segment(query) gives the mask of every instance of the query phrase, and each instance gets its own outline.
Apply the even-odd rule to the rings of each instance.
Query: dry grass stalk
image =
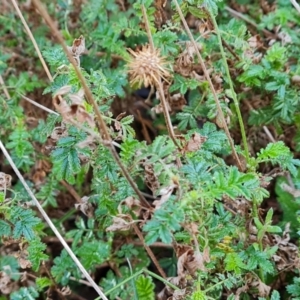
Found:
[[[1,140],[0,142],[0,148],[11,166],[21,182],[24,187],[30,196],[35,205],[51,229],[57,237],[63,246],[82,273],[87,279],[96,291],[101,297],[102,299],[107,300],[109,300],[107,298],[101,290],[100,288],[95,282],[75,255],[74,253],[67,243],[56,228],[55,226],[41,205],[38,201],[29,187],[26,182],[24,178],[19,171],[3,144]]]
[[[180,7],[177,1],[178,0],[174,0],[175,5],[185,29],[187,34],[192,42],[196,52],[199,61],[205,77],[209,84],[211,90],[213,94],[214,98],[217,108],[218,113],[222,121],[224,130],[229,141],[233,156],[240,170],[243,170],[243,168],[240,160],[235,149],[233,140],[232,139],[225,119],[217,94],[211,79],[208,71],[205,65],[202,57],[200,53],[197,45],[194,39]]]

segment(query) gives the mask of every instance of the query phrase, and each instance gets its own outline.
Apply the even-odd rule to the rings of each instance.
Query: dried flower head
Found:
[[[128,50],[132,54],[132,58],[128,64],[128,72],[130,76],[130,81],[131,85],[137,85],[140,87],[143,83],[145,87],[157,85],[161,78],[167,80],[171,75],[167,67],[167,63],[164,57],[161,57],[158,49],[152,50],[149,45],[144,47],[136,52],[131,49]]]

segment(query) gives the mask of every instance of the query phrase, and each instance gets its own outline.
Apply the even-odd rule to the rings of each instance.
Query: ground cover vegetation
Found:
[[[136,300],[169,299],[300,299],[299,250],[300,160],[300,107],[299,98],[300,66],[298,62],[300,51],[299,27],[300,9],[295,1],[205,0],[170,1],[94,0],[25,1],[3,0],[0,4],[1,15],[0,88],[0,299],[132,299]]]

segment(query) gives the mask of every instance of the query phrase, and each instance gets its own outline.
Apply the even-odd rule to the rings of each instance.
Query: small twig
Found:
[[[17,92],[18,96],[19,94],[23,99],[36,106],[49,113],[54,114],[58,116],[60,115],[60,114],[42,105],[37,102],[34,101],[22,94]]]
[[[156,83],[160,97],[160,101],[163,109],[163,112],[168,131],[169,134],[172,140],[180,151],[180,147],[176,140],[171,120],[168,109],[167,103],[165,97],[163,88],[161,80],[161,78],[158,78],[160,79],[156,81]],[[146,10],[144,5],[142,5],[142,11],[145,23],[146,30],[149,41],[150,46],[153,53],[155,52],[155,48],[152,35],[151,32],[147,15]]]
[[[104,300],[108,300],[107,298],[101,290],[100,288],[94,281],[90,275],[83,266],[64,239],[56,228],[55,226],[41,205],[38,201],[29,187],[26,182],[24,178],[19,171],[6,149],[1,140],[0,141],[0,147],[4,155],[13,169],[16,174],[24,187],[30,196],[32,200],[47,223],[59,240],[74,262],[75,263],[86,278],[91,284],[96,291]]]
[[[293,187],[285,183],[283,183],[282,182],[281,187],[284,191],[289,193],[290,194],[295,198],[296,198],[300,197],[300,190],[296,189]]]
[[[181,20],[183,24],[187,34],[193,44],[195,50],[202,69],[205,77],[208,82],[216,104],[218,113],[220,117],[223,124],[224,130],[226,134],[228,141],[229,141],[233,156],[240,170],[244,169],[243,168],[239,158],[235,149],[234,144],[229,131],[219,100],[215,89],[211,79],[208,71],[205,65],[202,57],[200,53],[197,45],[193,36],[185,19],[177,0],[174,0],[175,5]]]
[[[11,0],[12,3],[20,18],[27,33],[31,40],[36,51],[44,69],[50,81],[54,81],[53,80],[52,76],[44,59],[37,44],[27,23],[23,16],[23,15],[18,6],[18,5],[15,0]]]
[[[76,201],[78,203],[82,203],[82,199],[81,198],[73,187],[64,180],[61,180],[60,182],[67,190],[73,197]]]
[[[247,140],[246,133],[244,125],[243,120],[239,106],[239,103],[234,89],[233,84],[230,73],[229,68],[226,57],[222,42],[222,38],[220,33],[219,28],[214,15],[211,11],[210,13],[210,17],[211,19],[217,35],[222,58],[226,73],[228,82],[230,89],[232,98],[234,102],[235,108],[236,111],[239,124],[242,137],[243,144],[247,163],[249,163],[250,158],[249,153]]]
[[[167,277],[165,273],[161,267],[155,256],[149,246],[145,244],[144,238],[141,232],[138,227],[134,224],[132,224],[133,228],[135,232],[139,238],[141,242],[142,242],[144,247],[158,271],[163,278],[166,279]]]
[[[290,0],[295,9],[297,10],[300,15],[300,7],[298,3],[294,0]]]
[[[72,276],[70,276],[70,280],[75,281],[73,282],[77,282],[83,284],[87,286],[91,286],[90,287],[93,285],[89,284],[91,283],[85,280],[79,279],[78,279]]]
[[[269,130],[267,126],[263,126],[263,130],[264,130],[268,138],[271,142],[275,143],[276,141],[272,134]]]
[[[240,61],[240,57],[236,54],[230,45],[226,42],[224,38],[220,38],[222,39],[223,46],[224,45],[227,49],[234,57],[237,61]]]
[[[0,74],[0,84],[2,85],[3,91],[8,100],[12,98],[11,97],[7,89],[3,80],[2,76]]]
[[[140,110],[137,110],[138,119],[141,123],[142,127],[142,131],[144,135],[144,137],[146,141],[146,142],[150,144],[151,143],[151,139],[149,135],[149,133],[147,129],[147,126],[144,121],[141,115]]]

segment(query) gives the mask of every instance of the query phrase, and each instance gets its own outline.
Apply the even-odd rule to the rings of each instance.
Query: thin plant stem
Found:
[[[120,287],[129,281],[133,279],[143,273],[145,273],[159,280],[170,287],[175,290],[180,290],[178,287],[171,283],[167,280],[156,274],[146,269],[142,269],[129,277],[128,276],[125,280],[118,284],[114,287],[106,292],[106,295],[108,295],[116,289]],[[97,298],[94,300],[98,300],[100,298]]]
[[[158,271],[163,278],[166,278],[166,274],[165,273],[159,264],[159,263],[156,258],[149,246],[145,244],[144,238],[141,232],[138,227],[134,224],[133,223],[133,228],[135,232],[143,244],[144,247]]]
[[[3,91],[8,100],[11,99],[10,95],[4,83],[2,76],[0,74],[0,84],[2,85]]]
[[[82,85],[84,91],[87,99],[89,103],[93,106],[94,111],[98,120],[98,129],[103,141],[108,141],[105,144],[109,149],[114,159],[121,170],[122,173],[131,186],[143,205],[148,208],[151,207],[139,190],[137,186],[131,177],[129,173],[125,167],[122,163],[115,148],[112,144],[112,140],[109,134],[108,129],[100,112],[99,109],[90,89],[87,84],[85,79],[80,70],[74,58],[71,54],[67,47],[61,34],[54,23],[47,11],[42,4],[40,0],[32,0],[37,8],[54,35],[57,38],[69,60],[73,66],[77,76]]]
[[[55,223],[57,226],[63,223],[71,217],[69,216],[71,216],[77,212],[77,209],[75,208],[71,208],[69,211],[64,214],[61,218],[56,221],[55,222]]]
[[[150,46],[153,52],[155,49],[154,43],[150,28],[148,19],[146,11],[144,4],[142,4],[141,9],[142,7],[143,18],[144,18],[146,30]]]
[[[177,290],[181,290],[178,287],[172,284],[167,280],[152,272],[146,269],[144,269],[144,272],[157,279],[164,283],[164,284],[170,286],[172,289]]]
[[[37,208],[47,223],[59,240],[74,262],[86,278],[91,284],[100,297],[105,300],[108,300],[104,293],[101,291],[100,287],[96,284],[92,278],[75,255],[55,226],[41,205],[38,201],[33,193],[27,184],[24,178],[19,171],[6,149],[1,140],[0,141],[0,147],[4,155],[16,174]]]
[[[133,279],[132,278],[132,283],[131,281],[133,292],[134,290],[134,300],[138,300],[138,296],[135,283]],[[133,276],[133,272],[131,264],[129,259],[128,258],[127,256],[126,258],[129,268],[131,276],[132,274]]]
[[[19,8],[17,3],[15,0],[11,0],[12,3],[21,20],[26,31],[31,40],[37,54],[48,77],[49,80],[52,81],[54,81],[53,80],[52,76],[44,59],[39,48],[31,31],[22,13]]]
[[[132,275],[128,277],[123,281],[112,288],[110,290],[106,291],[106,295],[108,295],[112,292],[118,288],[122,286],[126,283],[130,281],[136,277],[144,272],[144,269],[141,270]],[[100,299],[98,298],[94,299],[96,300]]]
[[[290,0],[292,4],[299,14],[300,14],[300,7],[298,3],[294,0]]]
[[[233,84],[229,70],[229,68],[226,57],[219,28],[214,15],[211,11],[210,16],[214,26],[218,39],[218,41],[221,53],[224,67],[226,72],[227,78],[231,92],[231,96],[233,99],[238,119],[242,137],[245,154],[247,163],[249,163],[249,158],[250,160],[248,146],[246,134],[244,125],[243,120],[239,106],[239,102],[238,101],[237,96],[234,90]]]
[[[175,137],[175,136],[171,120],[169,113],[168,108],[165,97],[162,84],[160,77],[156,82],[156,83],[160,97],[160,101],[163,109],[163,112],[168,131],[169,134],[172,140],[179,150],[180,150],[180,148]],[[153,53],[155,52],[155,48],[149,24],[149,21],[147,15],[146,10],[144,5],[142,5],[142,10],[143,16],[145,23],[146,30],[150,46]]]
[[[239,158],[235,149],[234,144],[229,131],[219,100],[211,79],[202,57],[200,53],[194,38],[185,19],[177,0],[173,0],[176,6],[177,11],[183,24],[187,34],[189,37],[194,47],[205,77],[208,82],[215,101],[217,107],[218,115],[220,116],[223,126],[225,132],[231,148],[233,156],[240,170],[244,169],[243,168]]]
[[[19,95],[25,100],[34,105],[49,113],[54,114],[58,116],[59,116],[59,113],[56,112],[42,105],[37,102],[32,100],[24,95],[20,93],[16,93]]]

